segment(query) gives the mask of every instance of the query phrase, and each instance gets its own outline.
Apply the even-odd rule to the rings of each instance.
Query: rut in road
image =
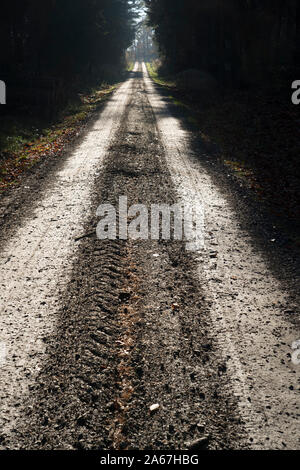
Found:
[[[210,337],[209,308],[196,275],[196,260],[186,252],[183,242],[129,241],[99,241],[95,235],[80,241],[79,255],[73,270],[71,282],[62,294],[57,335],[48,339],[48,359],[31,390],[31,395],[23,408],[23,416],[6,445],[11,448],[51,449],[186,449],[189,442],[203,438],[203,447],[216,448],[238,448],[242,442],[243,431],[236,408],[236,399],[226,395],[226,366],[214,348],[214,340]],[[118,206],[119,196],[127,196],[129,204],[176,203],[176,197],[156,127],[155,117],[148,100],[141,74],[137,71],[132,90],[120,128],[106,156],[103,169],[94,187],[90,221],[86,226],[86,232],[93,230],[97,221],[95,214],[99,204],[108,203]],[[155,403],[161,404],[158,413],[151,414],[148,408]]]
[[[209,448],[293,449],[299,447],[299,366],[292,361],[292,344],[299,338],[297,264],[296,254],[278,246],[275,229],[241,188],[237,189],[222,167],[206,154],[198,134],[186,126],[167,98],[151,81],[144,65],[136,67],[129,80],[122,84],[74,148],[57,161],[46,162],[26,179],[26,184],[5,197],[0,206],[1,277],[0,358],[1,380],[0,449],[186,449],[197,439],[198,447]],[[96,238],[97,207],[105,202],[118,206],[120,196],[127,196],[129,204],[175,203],[203,205],[205,216],[205,250],[193,254],[180,242],[117,240],[101,241]],[[157,402],[161,407],[152,415],[148,408]]]

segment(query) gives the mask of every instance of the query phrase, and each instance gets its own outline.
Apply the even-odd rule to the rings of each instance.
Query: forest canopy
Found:
[[[266,79],[269,73],[279,67],[292,67],[299,63],[300,23],[300,2],[296,0],[145,0],[149,15],[149,24],[153,27],[163,61],[171,71],[179,72],[185,69],[192,68],[207,70],[217,78],[221,84],[240,85],[259,82]]]
[[[10,0],[2,3],[1,7],[0,28],[1,49],[0,73],[12,73],[25,72],[35,75],[51,74],[55,76],[68,77],[94,71],[103,63],[119,64],[127,47],[131,44],[134,34],[133,9],[135,2],[126,0],[42,0]]]
[[[109,76],[116,76],[124,64],[125,51],[132,43],[135,33],[135,19],[139,0],[6,0],[1,3],[0,32],[1,53],[0,60],[0,79],[6,82],[9,95],[7,100],[10,106],[28,105],[32,111],[35,101],[41,109],[61,107],[73,93],[85,86],[103,81]]]

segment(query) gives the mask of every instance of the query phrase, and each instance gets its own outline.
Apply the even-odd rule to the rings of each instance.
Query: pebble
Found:
[[[205,436],[192,442],[188,442],[186,445],[188,450],[199,450],[207,447],[209,443],[209,436]]]
[[[197,426],[198,431],[202,433],[205,431],[205,425],[201,423],[198,423]]]
[[[152,412],[157,411],[160,407],[160,405],[158,404],[152,404],[154,405],[150,406],[150,412]]]

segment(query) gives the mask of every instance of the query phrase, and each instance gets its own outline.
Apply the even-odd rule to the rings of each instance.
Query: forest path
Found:
[[[291,362],[292,343],[300,338],[300,332],[294,320],[297,306],[293,286],[282,285],[271,271],[263,253],[257,249],[253,235],[243,227],[230,195],[214,181],[201,163],[205,156],[197,153],[191,144],[192,136],[171,113],[168,102],[152,83],[143,64],[135,67],[129,80],[117,90],[81,143],[40,182],[29,179],[29,191],[23,188],[25,201],[10,201],[1,233],[1,280],[0,355],[1,380],[0,444],[2,448],[53,449],[187,449],[196,439],[198,448],[253,448],[266,449],[299,448],[299,367]],[[120,196],[128,197],[128,204],[191,204],[205,211],[205,250],[190,253],[182,241],[97,240],[95,232],[97,207],[105,202],[118,206]],[[152,414],[148,408],[156,403],[161,406]],[[91,235],[76,241],[83,234]]]

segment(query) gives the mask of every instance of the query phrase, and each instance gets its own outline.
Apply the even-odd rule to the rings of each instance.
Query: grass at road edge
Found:
[[[87,92],[78,94],[77,99],[72,101],[65,109],[61,111],[56,119],[52,122],[41,121],[38,118],[26,117],[7,116],[2,124],[0,132],[0,193],[9,188],[18,185],[21,179],[21,176],[38,162],[51,154],[58,154],[63,150],[65,145],[77,136],[82,126],[93,113],[97,111],[112,94],[119,84],[110,85],[108,84],[103,84],[98,88],[92,89]]]

